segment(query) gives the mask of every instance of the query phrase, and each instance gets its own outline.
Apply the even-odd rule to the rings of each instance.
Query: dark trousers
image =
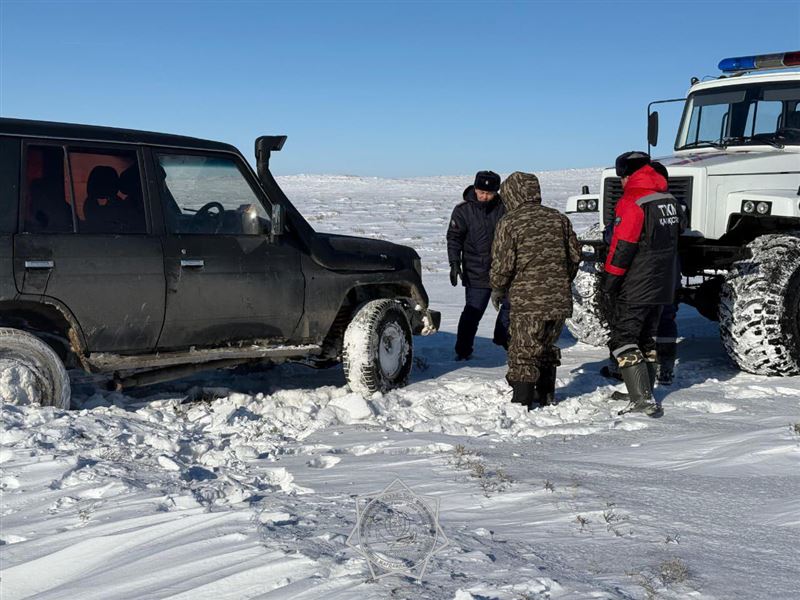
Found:
[[[465,287],[465,296],[466,304],[459,320],[455,350],[456,354],[461,357],[467,357],[472,354],[474,341],[480,321],[484,314],[489,303],[491,295],[491,289],[481,288]],[[507,296],[502,304],[495,323],[493,342],[508,349],[508,335],[510,306]]]
[[[617,358],[622,354],[637,349],[644,355],[655,350],[655,338],[658,328],[662,309],[662,305],[637,305],[616,303],[609,346],[613,356]]]
[[[675,343],[678,334],[678,330],[676,320],[678,308],[678,304],[664,305],[657,330],[657,342],[662,343]]]

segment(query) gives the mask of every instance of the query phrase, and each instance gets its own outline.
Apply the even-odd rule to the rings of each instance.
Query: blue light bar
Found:
[[[731,73],[758,70],[780,69],[797,66],[800,66],[800,51],[791,52],[741,57],[728,58],[721,60],[717,68],[726,73]]]
[[[732,72],[755,69],[755,56],[750,57],[728,58],[721,60],[718,66],[721,71],[726,72]]]

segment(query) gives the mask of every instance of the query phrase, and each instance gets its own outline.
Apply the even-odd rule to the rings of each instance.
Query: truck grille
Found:
[[[623,192],[620,178],[616,177],[610,177],[605,180],[603,191],[603,223],[606,225],[613,220],[616,204]],[[691,207],[693,183],[693,177],[689,176],[671,177],[669,183],[669,192],[679,201],[684,201],[690,215]]]

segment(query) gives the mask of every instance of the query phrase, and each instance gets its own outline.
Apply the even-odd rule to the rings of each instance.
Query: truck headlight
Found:
[[[587,210],[587,201],[585,200],[578,200],[577,205],[578,210],[582,212]]]
[[[764,201],[744,200],[742,203],[741,212],[745,214],[760,216],[766,216],[771,214],[772,202]]]
[[[586,205],[588,210],[591,211],[596,211],[598,207],[598,204],[596,200],[591,199],[587,201]]]

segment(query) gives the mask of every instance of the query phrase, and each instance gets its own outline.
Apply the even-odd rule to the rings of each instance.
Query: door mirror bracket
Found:
[[[272,212],[270,224],[270,238],[274,241],[284,233],[284,217],[285,215],[283,206],[279,204],[272,204]]]

